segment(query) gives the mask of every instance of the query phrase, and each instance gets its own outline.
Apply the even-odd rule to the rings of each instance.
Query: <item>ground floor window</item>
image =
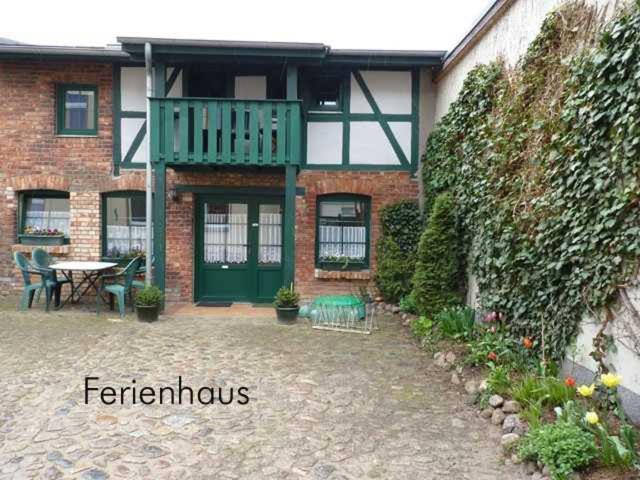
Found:
[[[69,194],[65,192],[47,191],[36,191],[32,192],[23,193],[21,197],[21,221],[19,227],[19,234],[37,234],[45,231],[50,234],[57,231],[64,233],[65,237],[69,237]]]
[[[144,252],[146,241],[146,200],[144,192],[115,192],[103,195],[103,251],[106,256],[113,258],[131,257]]]
[[[370,216],[369,211],[370,203],[367,197],[351,195],[328,195],[318,197],[317,208],[316,264],[321,267],[327,266],[341,268],[363,268],[368,267],[369,257],[369,242]]]

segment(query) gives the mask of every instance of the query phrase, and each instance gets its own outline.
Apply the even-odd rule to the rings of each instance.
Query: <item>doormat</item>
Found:
[[[198,307],[230,307],[232,304],[232,302],[197,302],[196,305]]]

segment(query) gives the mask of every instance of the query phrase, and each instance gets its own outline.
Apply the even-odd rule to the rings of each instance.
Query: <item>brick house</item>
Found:
[[[0,235],[0,295],[10,294],[22,286],[11,257],[14,251],[29,252],[33,247],[20,243],[30,228],[55,228],[65,233],[64,245],[46,247],[56,256],[77,259],[123,258],[145,247],[145,195],[146,135],[150,129],[151,162],[154,170],[153,205],[154,283],[166,291],[168,301],[270,301],[276,289],[293,281],[303,296],[351,291],[354,283],[368,282],[376,265],[375,245],[380,233],[378,212],[385,204],[418,197],[417,163],[433,117],[432,73],[441,67],[445,52],[334,50],[324,44],[236,42],[119,38],[118,48],[38,47],[19,44],[0,45]],[[144,46],[151,44],[154,88],[148,130]]]

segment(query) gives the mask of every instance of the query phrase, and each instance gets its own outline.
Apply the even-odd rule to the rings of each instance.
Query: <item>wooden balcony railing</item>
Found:
[[[268,100],[264,101],[248,100],[200,98],[152,98],[151,103],[151,145],[152,162],[163,162],[168,165],[232,165],[273,166],[296,165],[300,163],[301,115],[300,101],[294,100]]]

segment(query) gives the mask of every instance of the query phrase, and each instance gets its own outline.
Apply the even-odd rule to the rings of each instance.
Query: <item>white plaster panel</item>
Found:
[[[176,78],[176,79],[171,89],[167,94],[168,97],[174,98],[183,96],[182,89],[182,71],[180,71]],[[173,72],[174,68],[167,68],[167,80]]]
[[[400,162],[395,153],[382,128],[378,122],[351,122],[350,127],[350,143],[349,148],[350,156],[349,160],[350,164],[387,165],[398,165]]]
[[[239,99],[256,100],[262,100],[266,99],[267,89],[267,81],[266,76],[235,76],[235,98]]]
[[[133,141],[144,121],[144,119],[134,118],[123,118],[121,121],[121,159],[124,160],[125,156],[129,150]],[[135,163],[146,163],[147,157],[145,143],[146,139],[146,135],[132,160]]]
[[[380,109],[383,114],[411,114],[411,71],[361,71],[360,73],[364,81]],[[352,77],[352,85],[357,82]]]
[[[343,128],[342,123],[335,122],[309,122],[307,125],[307,164],[326,165],[338,165],[342,163]]]
[[[142,67],[121,67],[121,110],[126,111],[146,111],[146,82],[145,69]]]
[[[351,74],[351,87],[350,110],[351,113],[374,113],[370,106],[354,76]]]
[[[410,122],[389,122],[389,126],[393,133],[400,146],[405,154],[406,158],[409,163],[411,162],[411,148],[412,126]]]

